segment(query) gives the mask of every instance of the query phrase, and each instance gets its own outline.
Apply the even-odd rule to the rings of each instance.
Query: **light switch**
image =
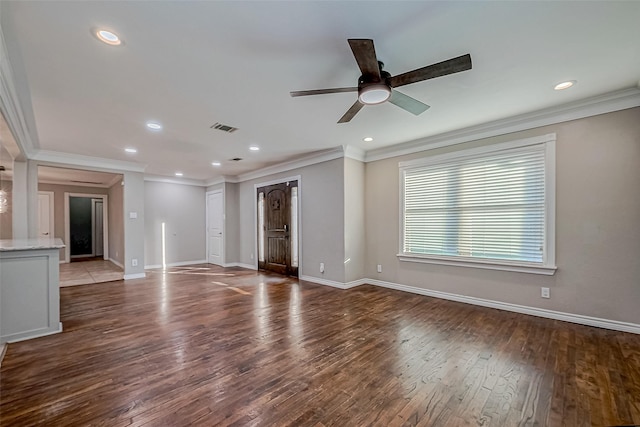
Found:
[[[129,218],[132,219],[137,219],[137,212],[130,212],[129,214]]]

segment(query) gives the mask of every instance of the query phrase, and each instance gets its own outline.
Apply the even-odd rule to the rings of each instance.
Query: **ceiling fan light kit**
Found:
[[[372,105],[380,104],[388,100],[391,96],[391,89],[385,84],[373,84],[363,88],[359,92],[358,98],[363,104]]]
[[[468,70],[472,68],[471,58],[470,54],[464,55],[394,76],[383,70],[384,64],[377,59],[372,39],[349,39],[348,41],[356,61],[362,73],[358,81],[358,87],[353,87],[322,89],[289,92],[292,97],[348,92],[358,92],[358,99],[340,119],[338,123],[347,123],[366,105],[374,105],[381,104],[387,101],[417,116],[431,107],[430,106],[396,90],[397,87]]]

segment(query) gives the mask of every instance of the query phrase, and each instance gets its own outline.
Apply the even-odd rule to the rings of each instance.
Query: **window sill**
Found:
[[[523,263],[513,263],[505,261],[463,259],[459,259],[444,257],[431,256],[411,254],[397,254],[399,261],[444,265],[485,269],[505,271],[526,273],[544,275],[554,275],[557,268],[556,266],[545,266]]]

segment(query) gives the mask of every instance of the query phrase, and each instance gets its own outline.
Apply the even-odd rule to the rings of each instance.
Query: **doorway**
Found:
[[[55,236],[54,229],[54,193],[49,191],[38,191],[38,236],[42,238],[52,238]]]
[[[207,230],[207,257],[208,263],[224,266],[224,240],[223,227],[224,221],[223,190],[206,193]]]
[[[298,277],[299,259],[298,249],[299,229],[299,194],[298,179],[274,184],[266,185],[257,188],[256,192],[257,202],[257,231],[258,253],[258,269],[272,271],[280,274]]]
[[[68,243],[65,248],[65,259],[68,263],[73,260],[92,258],[105,258],[108,253],[108,210],[106,209],[108,196],[104,194],[91,194],[65,193],[65,239]]]

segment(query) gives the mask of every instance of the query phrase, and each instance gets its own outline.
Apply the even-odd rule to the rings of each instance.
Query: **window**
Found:
[[[555,134],[461,151],[400,164],[401,196],[401,235],[400,260],[456,265],[544,274],[553,274],[555,270]]]

